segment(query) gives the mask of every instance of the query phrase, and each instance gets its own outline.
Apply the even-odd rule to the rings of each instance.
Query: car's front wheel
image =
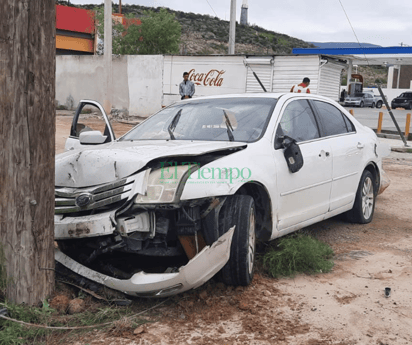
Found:
[[[378,101],[376,104],[376,108],[381,108],[382,106],[382,101]]]
[[[219,230],[226,232],[230,227],[236,226],[232,240],[230,258],[226,265],[222,269],[219,274],[220,278],[225,284],[237,286],[245,286],[249,285],[253,278],[255,261],[256,237],[255,229],[256,225],[255,214],[255,207],[253,197],[246,195],[235,195],[228,198],[221,209],[219,217]]]
[[[347,218],[350,222],[364,224],[368,223],[372,221],[374,212],[376,197],[376,185],[375,180],[371,172],[367,170],[365,170],[362,175],[356,194],[354,205],[352,209],[346,213]]]
[[[362,100],[360,103],[360,108],[363,108],[364,107],[364,103]]]
[[[410,102],[409,105],[409,110],[412,110],[412,102]]]

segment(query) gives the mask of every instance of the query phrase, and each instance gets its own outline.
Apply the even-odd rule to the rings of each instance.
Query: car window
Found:
[[[318,126],[314,115],[308,101],[304,100],[296,100],[287,105],[283,113],[277,132],[278,137],[282,133],[294,139],[298,142],[301,142],[315,139],[320,137]]]
[[[344,116],[340,110],[334,106],[328,103],[322,101],[314,100],[314,103],[318,111],[323,128],[324,131],[323,136],[329,136],[347,133],[353,131],[354,131],[353,125],[348,129],[347,121],[351,122],[347,118],[345,122]]]
[[[129,140],[169,140],[173,137],[178,140],[230,141],[233,134],[233,141],[252,142],[258,140],[263,134],[278,99],[271,98],[245,97],[238,98],[207,99],[199,100],[194,100],[187,102],[180,102],[157,113],[136,127],[120,139],[120,141]]]
[[[346,115],[342,114],[343,117],[346,125],[347,127],[348,132],[355,132],[356,130],[352,122],[348,119]]]

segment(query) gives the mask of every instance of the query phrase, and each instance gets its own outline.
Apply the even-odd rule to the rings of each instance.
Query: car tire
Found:
[[[373,102],[371,106],[371,108],[375,108],[375,103]]]
[[[378,101],[376,104],[376,108],[381,108],[382,106],[382,101]]]
[[[375,180],[371,172],[367,170],[365,170],[362,175],[356,194],[355,201],[352,209],[346,213],[347,220],[353,223],[365,224],[372,222],[375,207],[376,197],[376,185]]]
[[[412,110],[412,102],[410,102],[409,105],[409,110]]]
[[[222,234],[235,225],[236,226],[232,239],[230,256],[229,260],[219,273],[218,278],[224,283],[228,285],[239,286],[246,286],[250,284],[253,278],[254,273],[256,242],[256,235],[255,230],[256,222],[254,201],[252,197],[247,195],[235,195],[228,198],[224,204],[219,214],[219,232]]]
[[[361,101],[359,106],[361,107],[359,108],[363,108],[364,107],[364,103],[365,102]]]

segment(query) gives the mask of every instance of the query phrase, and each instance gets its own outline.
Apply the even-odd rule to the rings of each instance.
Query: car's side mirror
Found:
[[[103,135],[100,131],[88,131],[80,133],[79,138],[80,144],[85,145],[95,145],[102,144],[106,141],[107,137],[108,136]]]
[[[284,154],[289,170],[293,173],[298,172],[303,166],[304,162],[302,154],[300,148],[295,139],[287,136],[282,136],[278,138],[281,140],[281,146],[285,149]]]

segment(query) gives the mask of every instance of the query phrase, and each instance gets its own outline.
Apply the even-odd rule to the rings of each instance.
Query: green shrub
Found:
[[[332,268],[334,264],[332,260],[333,252],[332,248],[316,239],[307,235],[298,234],[279,239],[276,247],[271,246],[263,256],[263,266],[268,273],[273,277],[288,276],[293,276],[297,273],[305,272],[306,273],[322,273],[329,272]]]

